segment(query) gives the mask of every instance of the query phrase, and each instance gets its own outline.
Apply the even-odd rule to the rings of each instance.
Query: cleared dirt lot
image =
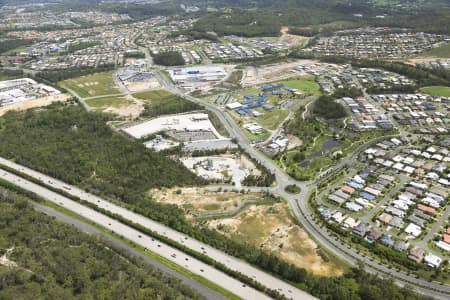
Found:
[[[320,255],[316,244],[300,226],[296,225],[293,221],[286,203],[281,202],[271,205],[252,205],[244,212],[235,217],[212,220],[207,223],[210,228],[214,228],[231,237],[238,240],[248,242],[274,253],[274,254],[295,265],[301,267],[318,275],[329,276],[335,276],[343,274],[343,267],[337,263],[331,260],[325,259]]]
[[[161,86],[157,79],[151,79],[146,81],[140,82],[126,83],[125,85],[127,89],[131,92],[137,92],[145,90],[154,89],[159,89]]]
[[[255,193],[243,194],[236,192],[212,192],[204,188],[191,187],[193,188],[181,188],[154,190],[150,191],[152,198],[156,201],[168,204],[175,204],[184,209],[188,217],[216,214],[232,213],[246,202],[253,201],[257,201],[263,197],[260,193]]]
[[[310,60],[298,60],[298,61],[275,64],[260,66],[262,67],[248,67],[244,69],[244,73],[242,81],[242,86],[246,87],[285,79],[298,76],[303,76],[308,75],[302,71],[296,70],[295,68],[302,65],[307,65],[311,64],[316,63],[316,61]]]
[[[32,108],[45,106],[49,105],[54,102],[62,102],[66,101],[71,98],[71,96],[67,94],[59,94],[59,95],[44,97],[33,100],[23,102],[5,106],[1,107],[0,108],[0,116],[1,116],[7,112],[13,110],[21,111],[22,110],[26,110]]]

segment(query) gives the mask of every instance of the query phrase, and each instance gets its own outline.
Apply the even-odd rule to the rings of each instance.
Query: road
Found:
[[[271,299],[265,294],[245,285],[238,280],[191,256],[187,255],[183,252],[160,241],[155,239],[116,220],[50,190],[6,171],[0,170],[1,178],[15,185],[32,192],[47,200],[63,207],[115,233],[119,234],[125,238],[138,245],[171,261],[195,274],[203,277],[244,299]],[[174,238],[166,227],[161,231],[157,230],[149,226],[145,226],[151,229],[157,231],[180,242],[184,240],[186,245],[191,239],[179,233],[179,239]],[[108,207],[108,203],[102,200],[98,200]],[[206,246],[204,251],[210,251],[211,248]],[[249,274],[243,270],[241,271],[245,274]],[[59,185],[51,185],[55,187],[59,187]],[[140,220],[134,220],[136,224]],[[81,192],[85,197],[86,193]],[[79,194],[79,190],[74,194]],[[315,299],[306,297],[305,299]],[[295,299],[304,299],[297,297]],[[44,180],[48,180],[47,176]]]
[[[373,261],[361,255],[355,250],[345,245],[331,237],[327,230],[319,225],[313,218],[312,214],[307,206],[307,200],[308,196],[313,190],[315,186],[315,181],[298,181],[292,178],[277,166],[267,157],[252,146],[247,138],[234,121],[230,118],[226,112],[213,105],[202,101],[177,89],[162,75],[157,73],[158,78],[164,88],[188,100],[204,106],[215,113],[231,135],[244,150],[251,156],[275,174],[277,185],[269,189],[270,191],[284,197],[290,205],[298,219],[312,237],[335,255],[343,259],[347,262],[353,265],[357,265],[358,260],[364,262],[365,268],[368,272],[385,276],[388,274],[395,279],[400,286],[407,284],[413,285],[418,292],[441,299],[448,299],[450,296],[450,286],[428,281],[408,275]],[[351,165],[357,154],[365,149],[374,142],[376,142],[380,139],[392,137],[393,136],[385,136],[366,143],[357,147],[354,151],[342,159],[330,172],[341,169],[344,165]],[[301,195],[293,195],[285,192],[285,186],[295,184],[301,188]],[[400,136],[405,137],[407,133],[400,129]]]
[[[186,94],[173,86],[160,72],[156,71],[156,75],[165,89],[188,100],[202,105],[214,112],[232,136],[247,153],[275,174],[277,185],[269,190],[287,199],[296,216],[311,236],[320,244],[337,256],[354,265],[359,261],[364,262],[367,271],[373,273],[388,274],[396,280],[399,285],[412,284],[418,292],[442,299],[448,299],[450,294],[450,287],[410,276],[373,261],[359,254],[353,249],[344,245],[339,241],[330,236],[326,229],[317,224],[307,206],[306,200],[309,194],[314,188],[315,182],[311,181],[303,182],[296,181],[290,177],[267,157],[252,146],[244,134],[227,113],[213,105]],[[162,225],[138,215],[104,200],[89,194],[39,173],[33,175],[40,177],[47,183],[46,179],[50,180],[52,185],[57,182],[56,188],[62,189],[67,187],[79,197],[111,211],[114,211],[135,222],[140,222],[153,230],[166,235],[170,238],[177,241],[183,241],[185,245],[197,251],[203,252],[218,261],[223,262],[231,268],[253,277],[264,285],[274,289],[278,289],[282,294],[295,299],[303,299],[314,298],[300,290],[296,289],[286,283],[239,260],[192,239],[184,240],[185,236]],[[356,154],[367,146],[366,144],[360,146],[351,154],[342,159],[340,163],[330,171],[338,169],[346,165],[350,165]],[[297,195],[287,194],[283,188],[292,184],[297,184],[301,189],[301,193]],[[235,292],[244,292],[250,290],[248,287],[241,291],[241,287],[229,289],[228,282],[223,282],[213,277],[208,277],[209,279],[213,278],[215,282],[219,282],[221,286]],[[16,170],[27,171],[21,166],[15,166]],[[131,238],[137,239],[132,233]],[[35,172],[30,169],[26,172]]]
[[[184,276],[171,269],[159,262],[137,251],[137,250],[111,235],[105,233],[93,226],[85,223],[75,218],[69,216],[53,209],[35,202],[30,202],[35,209],[43,213],[53,217],[62,222],[72,225],[85,232],[92,235],[96,235],[100,236],[115,247],[126,251],[134,256],[142,258],[144,262],[180,280],[184,284],[196,290],[206,298],[209,299],[216,299],[223,300],[227,299],[222,295],[210,289],[190,278]]]
[[[217,261],[226,264],[228,268],[243,273],[264,285],[285,295],[286,297],[296,299],[316,299],[303,291],[294,287],[283,281],[260,270],[239,259],[235,258],[206,244],[191,238],[164,225],[117,205],[56,179],[2,158],[0,158],[0,167],[3,165],[25,174],[41,181],[55,189],[63,190],[67,193],[93,204],[101,208],[122,216],[124,218],[178,242],[191,249],[204,254]],[[19,181],[9,173],[5,171],[0,171],[1,174],[5,173],[4,179],[9,181],[48,199],[50,191],[35,184],[31,185],[30,183],[24,184],[25,180]],[[87,208],[73,201],[63,197],[64,199],[63,206],[79,214],[83,211],[82,216],[92,220],[97,223],[96,216],[101,214],[91,209],[84,211],[79,207]],[[244,292],[250,288],[242,288],[242,283],[238,286],[224,285],[221,279],[214,277],[204,276],[236,294],[240,287]],[[137,233],[115,227],[114,231],[135,242]],[[51,196],[49,200],[54,202],[59,205],[62,205],[52,197],[58,196],[58,200],[61,196],[52,192]],[[102,222],[102,226],[112,229],[111,221],[106,222]],[[172,260],[167,251],[163,251],[165,255],[160,255]],[[176,250],[178,256],[182,255],[180,251]],[[206,268],[204,262],[202,265],[206,273]],[[245,299],[256,299],[254,298],[242,297]],[[157,248],[152,250],[162,250]],[[189,268],[190,272],[194,269]],[[193,270],[199,270],[198,267]],[[147,244],[145,247],[150,248]],[[155,252],[159,254],[161,251]],[[200,275],[204,274],[196,272]]]

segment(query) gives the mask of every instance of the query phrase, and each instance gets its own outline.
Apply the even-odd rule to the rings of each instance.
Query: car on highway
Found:
[[[171,257],[176,258],[176,254],[174,252],[171,256]]]

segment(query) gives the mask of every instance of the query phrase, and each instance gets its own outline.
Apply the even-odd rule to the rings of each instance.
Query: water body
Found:
[[[307,168],[310,162],[310,161],[316,158],[324,155],[330,150],[334,148],[340,147],[341,145],[339,142],[333,139],[327,139],[323,144],[321,149],[320,150],[313,153],[304,160],[300,165],[300,167]]]

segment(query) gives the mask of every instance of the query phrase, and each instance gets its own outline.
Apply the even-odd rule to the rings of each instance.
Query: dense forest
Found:
[[[19,47],[25,46],[29,46],[32,42],[32,40],[22,39],[8,39],[10,40],[5,40],[1,41],[0,46],[0,54],[2,54],[11,50],[13,50]]]
[[[255,36],[276,36],[280,35],[280,28],[281,24],[277,17],[272,14],[256,11],[251,11],[238,9],[234,9],[229,13],[225,13],[221,12],[208,14],[199,19],[195,24],[193,29],[198,32],[214,32],[220,36],[227,35],[234,35],[250,37]]]
[[[181,164],[147,149],[141,143],[132,141],[112,131],[105,123],[110,120],[110,116],[103,114],[85,112],[80,106],[62,107],[56,105],[40,112],[30,110],[24,113],[11,112],[3,117],[5,126],[0,132],[0,155],[7,158],[16,158],[17,161],[55,177],[61,178],[69,183],[81,185],[86,188],[103,192],[108,195],[129,203],[137,203],[148,189],[154,188],[201,184],[205,182],[190,172]]]
[[[141,116],[150,118],[169,114],[174,114],[198,110],[202,110],[204,108],[197,104],[190,101],[185,100],[178,96],[163,90],[154,91],[134,94],[134,97],[145,101],[144,108],[145,109],[141,112]]]
[[[34,76],[38,81],[42,81],[50,83],[56,83],[68,79],[87,75],[96,73],[109,71],[115,69],[115,65],[111,64],[113,65],[102,66],[94,68],[92,67],[80,68],[76,68],[60,70],[53,70],[43,71],[37,72]]]
[[[63,224],[41,213],[35,211],[28,203],[26,198],[0,187],[0,255],[7,253],[7,257],[17,265],[9,267],[0,265],[0,299],[112,299],[204,299],[200,294],[188,287],[182,285],[180,281],[167,275],[135,258],[117,249],[99,237],[88,235],[71,226]]]
[[[262,269],[293,282],[322,299],[381,299],[375,297],[388,291],[392,293],[382,299],[422,299],[408,290],[400,289],[390,281],[385,281],[363,274],[367,280],[361,281],[361,273],[349,273],[345,277],[333,278],[324,278],[315,276],[286,262],[270,253],[248,244],[234,241],[212,229],[190,223],[185,217],[182,209],[176,206],[157,203],[149,198],[147,190],[153,187],[167,187],[177,185],[192,185],[204,182],[178,163],[148,150],[138,142],[133,142],[113,132],[106,124],[110,117],[104,114],[88,113],[76,106],[63,107],[60,103],[39,111],[31,110],[24,112],[10,112],[0,119],[2,126],[0,130],[0,155],[11,159],[65,181],[85,188],[98,194],[115,198],[129,204],[135,211],[206,243],[229,254],[245,260]],[[366,298],[372,292],[375,298]],[[314,128],[316,124],[309,124]]]
[[[161,52],[156,54],[152,54],[154,63],[159,65],[168,66],[175,66],[184,65],[185,61],[180,52],[176,51],[168,51],[164,52]]]
[[[398,11],[396,7],[384,7],[367,1],[319,0],[315,1],[301,0],[278,1],[274,0],[253,1],[245,0],[230,1],[226,0],[208,1],[208,6],[229,7],[218,12],[214,13],[201,14],[199,20],[194,26],[195,30],[204,32],[213,31],[220,35],[234,34],[244,36],[251,36],[278,35],[281,25],[292,27],[291,33],[310,36],[318,34],[328,35],[344,27],[381,26],[411,28],[410,30],[440,33],[448,33],[448,27],[443,24],[450,24],[450,6],[444,1],[439,0],[423,1],[416,6]],[[192,1],[200,6],[205,5],[205,1]],[[354,14],[363,14],[363,18],[354,16]],[[384,15],[384,18],[375,18],[376,15]],[[331,23],[334,26],[326,26]]]
[[[313,103],[313,107],[312,111],[314,115],[321,117],[325,119],[337,119],[344,118],[347,114],[343,105],[335,101],[335,97],[325,95],[320,97]]]

